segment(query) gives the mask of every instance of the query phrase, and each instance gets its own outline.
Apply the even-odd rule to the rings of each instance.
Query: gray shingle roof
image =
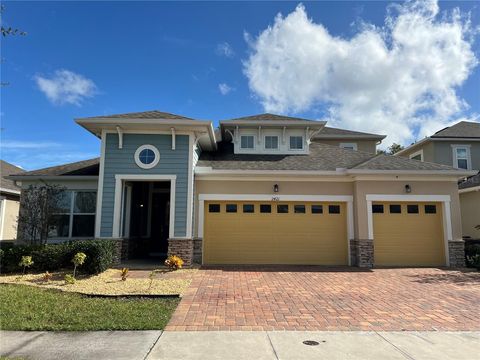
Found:
[[[461,121],[461,122],[441,130],[437,132],[430,137],[435,138],[449,138],[453,137],[464,138],[480,138],[480,123],[475,122],[471,122]]]
[[[367,138],[365,137],[382,139],[386,137],[385,135],[381,135],[369,133],[354,131],[344,129],[328,127],[326,126],[313,138],[327,138],[330,136],[336,137],[345,136],[351,137],[352,136],[357,136]]]
[[[95,158],[77,162],[60,165],[31,171],[25,172],[18,174],[13,174],[11,175],[32,176],[98,176],[99,172],[99,166],[100,158]]]
[[[194,120],[194,119],[183,116],[160,111],[156,110],[151,110],[153,111],[136,112],[120,114],[116,114],[103,116],[97,116],[84,118],[84,119],[93,118],[106,118],[104,119],[110,118],[141,119],[183,119]]]
[[[408,159],[384,155],[375,155],[365,152],[346,149],[335,146],[318,143],[314,143],[310,144],[310,154],[306,155],[286,155],[234,154],[232,143],[221,142],[217,152],[203,152],[196,166],[203,167],[209,167],[219,170],[288,170],[311,171],[334,171],[338,168],[373,170],[455,170],[448,166],[422,162]]]
[[[4,177],[12,174],[23,173],[26,171],[22,169],[7,162],[3,160],[0,160],[0,186],[1,188],[10,190],[14,191],[18,191],[21,189],[20,188],[16,186],[12,180],[6,179]]]
[[[267,113],[263,113],[265,114],[260,114],[249,116],[231,119],[226,120],[222,120],[221,122],[236,121],[301,121],[305,122],[322,123],[322,122],[314,120],[300,118],[296,117],[292,117]]]
[[[460,183],[459,184],[459,189],[465,189],[473,187],[480,186],[480,173],[466,179],[466,180]]]
[[[455,170],[454,168],[449,166],[440,164],[409,159],[404,157],[401,157],[390,155],[379,154],[360,164],[356,165],[353,169],[371,170],[401,170],[399,171],[410,170]]]

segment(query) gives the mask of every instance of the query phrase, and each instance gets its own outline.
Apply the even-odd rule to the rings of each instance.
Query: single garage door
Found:
[[[374,235],[374,259],[375,265],[388,266],[442,266],[446,264],[445,259],[444,236],[442,214],[442,203],[426,203],[374,202],[372,206]]]
[[[224,202],[205,201],[205,211],[203,259],[204,264],[304,264],[343,265],[347,264],[347,236],[346,207],[345,203],[280,202],[228,201]]]

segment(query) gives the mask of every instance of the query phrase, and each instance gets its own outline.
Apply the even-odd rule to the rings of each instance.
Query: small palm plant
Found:
[[[121,271],[121,277],[122,281],[126,281],[129,274],[128,275],[129,271],[129,268],[122,268]]]
[[[75,278],[76,274],[76,268],[79,266],[83,265],[87,257],[85,253],[81,252],[77,253],[76,253],[72,260],[72,261],[74,265],[73,277]]]
[[[23,271],[22,275],[24,275],[27,268],[33,265],[34,263],[32,259],[32,256],[22,256],[20,263],[19,261],[19,266],[22,267],[23,267]]]

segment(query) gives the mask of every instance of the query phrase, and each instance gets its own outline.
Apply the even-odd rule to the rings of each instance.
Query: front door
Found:
[[[162,255],[167,253],[168,247],[169,225],[170,193],[153,193],[152,195],[152,204],[151,227],[151,233],[149,250],[151,255]]]

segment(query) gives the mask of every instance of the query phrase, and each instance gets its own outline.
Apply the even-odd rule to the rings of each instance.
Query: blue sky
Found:
[[[480,11],[474,2],[430,2],[428,9],[412,3],[398,8],[388,2],[303,2],[303,7],[297,2],[134,2],[6,2],[2,22],[25,31],[28,35],[2,38],[2,82],[9,82],[1,90],[1,158],[27,170],[95,157],[99,152],[99,140],[73,122],[73,118],[157,109],[200,119],[219,120],[268,111],[316,119],[326,119],[335,126],[387,134],[391,140],[407,144],[459,119],[477,121],[480,113],[480,84],[478,28],[480,24]],[[460,18],[452,18],[452,10],[459,7]]]

